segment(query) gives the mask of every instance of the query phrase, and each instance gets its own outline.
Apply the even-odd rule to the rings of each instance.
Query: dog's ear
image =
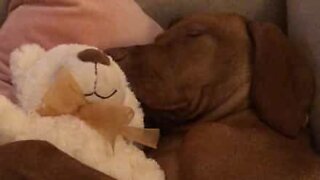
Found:
[[[307,61],[289,41],[279,28],[272,24],[254,22],[249,24],[249,28],[253,41],[253,71],[251,95],[252,100],[257,112],[261,119],[270,125],[274,129],[287,136],[293,137],[297,135],[299,131],[307,122],[307,114],[313,97],[314,87],[314,81],[312,71],[308,65]]]

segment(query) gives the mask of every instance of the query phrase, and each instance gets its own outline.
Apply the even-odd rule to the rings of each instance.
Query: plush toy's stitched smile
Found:
[[[94,90],[93,92],[84,94],[86,97],[90,96],[95,95],[100,98],[102,99],[106,99],[110,98],[117,93],[117,89],[114,89],[109,95],[105,96],[101,95],[96,91],[98,80],[98,71],[97,69],[98,63],[95,63],[95,74],[96,78],[94,84]]]
[[[99,94],[95,91],[91,93],[83,94],[87,97],[89,96],[96,95],[98,97],[102,99],[106,99],[110,98],[117,93],[117,91],[115,88],[109,95],[105,96],[103,96]]]

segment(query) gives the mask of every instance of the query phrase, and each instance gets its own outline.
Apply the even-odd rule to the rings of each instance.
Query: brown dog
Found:
[[[127,48],[107,50],[121,66],[125,72],[134,91],[146,110],[147,119],[153,126],[160,127],[165,131],[158,149],[150,153],[166,171],[167,179],[172,180],[179,179],[183,180],[236,179],[289,179],[320,179],[320,160],[310,147],[309,140],[305,133],[299,133],[307,121],[307,115],[312,99],[314,88],[312,73],[307,64],[278,28],[271,24],[263,23],[248,22],[243,18],[236,15],[220,15],[200,14],[183,19],[157,38],[154,44]]]

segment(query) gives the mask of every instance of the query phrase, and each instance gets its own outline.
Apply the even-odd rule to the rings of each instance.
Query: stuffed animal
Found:
[[[76,159],[85,164],[117,179],[124,180],[164,180],[164,173],[155,161],[146,157],[143,151],[138,148],[132,141],[136,140],[143,145],[143,139],[148,139],[144,130],[143,113],[135,96],[129,88],[125,75],[116,63],[109,56],[105,55],[95,47],[74,44],[66,45],[60,45],[50,50],[46,51],[38,45],[33,44],[23,46],[15,50],[11,55],[10,64],[18,102],[18,106],[12,103],[4,97],[0,97],[0,138],[1,144],[23,140],[46,140]],[[116,119],[121,119],[130,130],[125,134],[113,134],[113,140],[106,139],[105,135],[110,136],[110,132],[116,128],[102,129],[110,124],[114,126]]]

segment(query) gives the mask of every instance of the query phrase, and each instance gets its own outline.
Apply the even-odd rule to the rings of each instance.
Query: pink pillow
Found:
[[[150,43],[162,30],[160,26],[143,12],[134,0],[11,0],[9,7],[9,15],[2,27],[0,31],[0,94],[4,95],[12,99],[14,94],[12,90],[8,60],[10,52],[24,43],[37,43],[48,49],[62,43],[78,43],[96,46],[102,49]]]

